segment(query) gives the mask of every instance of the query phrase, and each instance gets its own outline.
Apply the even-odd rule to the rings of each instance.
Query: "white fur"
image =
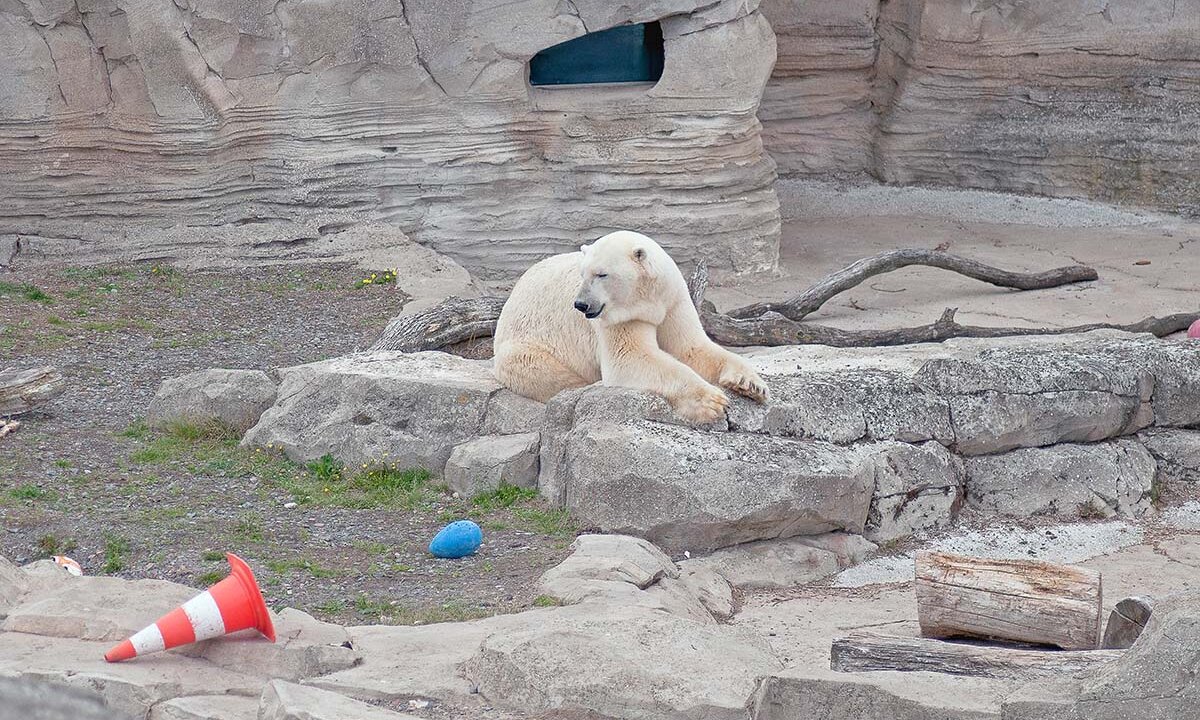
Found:
[[[633,232],[618,230],[573,253],[555,256],[535,264],[518,280],[499,318],[495,335],[495,371],[500,382],[520,394],[544,401],[563,389],[597,383],[645,389],[665,396],[680,415],[694,422],[713,422],[723,413],[728,401],[718,385],[763,402],[767,396],[767,387],[743,359],[712,342],[705,333],[681,272],[667,253],[649,237]],[[600,314],[590,321],[574,306],[577,301]]]

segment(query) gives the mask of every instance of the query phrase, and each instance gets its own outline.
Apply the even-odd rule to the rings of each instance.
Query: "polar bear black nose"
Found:
[[[574,308],[579,311],[586,315],[589,311],[589,305],[582,301],[574,301]]]

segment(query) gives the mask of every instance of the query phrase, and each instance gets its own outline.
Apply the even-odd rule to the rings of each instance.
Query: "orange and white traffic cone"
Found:
[[[275,632],[270,615],[251,569],[243,560],[232,553],[225,553],[233,571],[229,576],[119,644],[106,653],[105,658],[107,662],[118,662],[138,656],[217,637],[253,627],[275,643]]]

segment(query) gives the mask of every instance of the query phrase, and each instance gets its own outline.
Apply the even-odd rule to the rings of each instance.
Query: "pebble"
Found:
[[[282,506],[286,509],[294,509],[298,507],[298,504],[295,502],[287,502]]]

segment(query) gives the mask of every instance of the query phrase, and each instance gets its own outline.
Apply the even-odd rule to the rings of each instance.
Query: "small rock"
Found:
[[[165,380],[160,387],[149,407],[147,417],[150,424],[157,427],[174,422],[196,422],[217,421],[241,433],[257,423],[262,413],[274,403],[277,389],[275,383],[265,372],[254,370],[211,369]]]
[[[446,484],[458,494],[471,497],[498,489],[503,484],[524,488],[537,488],[539,461],[538,454],[540,437],[538,433],[481,437],[456,446],[452,452],[445,466],[444,477]]]

